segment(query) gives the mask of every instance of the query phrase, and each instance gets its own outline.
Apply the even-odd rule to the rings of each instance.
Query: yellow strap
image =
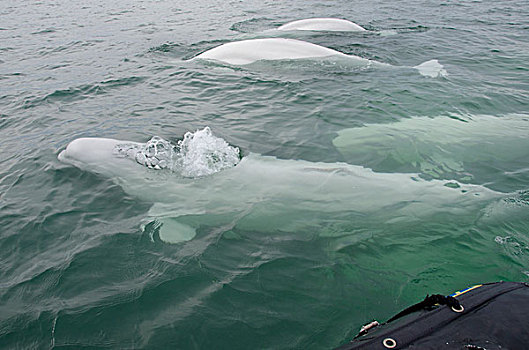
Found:
[[[473,290],[482,286],[482,284],[479,284],[474,286],[458,291],[454,292],[456,293],[451,294],[451,296],[456,297],[465,293],[469,291]]]

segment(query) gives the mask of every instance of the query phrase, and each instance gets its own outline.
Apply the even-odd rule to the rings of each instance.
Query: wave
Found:
[[[145,80],[145,77],[135,76],[122,78],[106,80],[98,83],[81,85],[81,86],[67,88],[53,91],[53,92],[41,97],[34,97],[26,98],[23,103],[23,108],[33,108],[43,103],[52,102],[65,101],[69,102],[87,98],[91,96],[95,96],[107,93],[109,91],[124,86],[135,85]]]

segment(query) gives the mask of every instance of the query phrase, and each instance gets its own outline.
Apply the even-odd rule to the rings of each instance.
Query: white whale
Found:
[[[277,38],[266,38],[262,39],[252,39],[233,42],[224,44],[206,51],[193,58],[192,60],[198,59],[209,60],[226,63],[232,65],[248,65],[258,61],[277,60],[320,59],[340,59],[343,61],[356,66],[377,67],[385,67],[387,68],[394,67],[388,64],[367,59],[352,55],[348,55],[338,51],[311,43],[295,39]],[[421,75],[431,77],[445,76],[446,72],[441,64],[436,60],[430,60],[412,68],[419,70]]]
[[[347,218],[356,225],[368,227],[376,217],[376,223],[417,222],[439,214],[472,216],[469,212],[481,210],[488,201],[497,199],[501,194],[480,186],[462,184],[437,180],[425,181],[411,174],[376,173],[369,169],[343,163],[327,163],[298,160],[281,160],[274,157],[251,154],[243,158],[238,165],[205,177],[186,178],[169,171],[148,169],[130,158],[116,156],[116,148],[123,144],[142,145],[134,142],[100,138],[83,138],[72,141],[58,156],[59,161],[111,178],[128,193],[148,203],[153,204],[143,224],[153,223],[159,226],[159,236],[162,241],[176,243],[192,239],[200,227],[215,227],[230,231],[234,226],[243,229],[296,232],[302,229],[319,229],[341,223]]]
[[[452,114],[433,118],[425,117],[413,117],[386,124],[367,124],[363,126],[341,130],[333,141],[334,146],[344,155],[348,162],[359,163],[372,167],[384,162],[398,164],[403,168],[411,169],[435,178],[446,178],[446,176],[455,176],[461,179],[471,180],[474,176],[469,170],[471,164],[493,164],[498,173],[494,180],[498,181],[507,176],[504,172],[509,170],[507,166],[517,159],[529,159],[529,114],[512,114],[500,116],[482,115],[466,115]],[[507,168],[499,169],[500,163],[504,163]]]
[[[305,19],[293,21],[280,26],[277,30],[284,31],[304,30],[307,31],[365,31],[364,28],[350,21],[342,19],[334,18],[312,18],[310,19]]]
[[[234,65],[245,65],[253,63],[260,60],[293,60],[298,59],[321,58],[334,56],[339,57],[353,57],[358,60],[368,64],[369,60],[354,56],[350,56],[335,50],[300,40],[281,38],[265,38],[263,39],[253,39],[233,42],[224,44],[209,50],[195,57],[195,59],[202,59],[219,61]]]

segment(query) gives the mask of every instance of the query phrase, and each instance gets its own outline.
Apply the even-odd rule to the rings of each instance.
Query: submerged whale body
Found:
[[[363,126],[341,130],[333,141],[334,145],[347,161],[368,166],[374,168],[385,163],[400,166],[436,178],[456,177],[466,179],[474,178],[474,171],[479,177],[478,164],[495,166],[487,171],[497,171],[495,178],[486,180],[491,184],[509,177],[509,164],[513,164],[516,159],[529,159],[529,114],[510,114],[501,116],[452,114],[433,118],[427,117],[413,117],[386,124],[367,124]]]
[[[236,226],[241,229],[294,232],[309,228],[313,229],[334,223],[340,224],[348,216],[353,215],[355,225],[371,225],[370,218],[376,217],[377,222],[391,223],[406,220],[415,222],[431,215],[444,214],[450,215],[482,208],[484,201],[498,198],[499,194],[480,186],[452,183],[448,187],[446,182],[437,180],[426,181],[409,174],[376,173],[369,169],[343,163],[327,163],[296,160],[281,160],[274,157],[251,154],[245,157],[237,164],[208,176],[191,178],[180,176],[178,171],[154,170],[143,165],[129,153],[123,157],[122,149],[130,150],[146,144],[102,138],[83,138],[72,141],[58,156],[60,161],[88,171],[110,177],[128,193],[142,200],[153,204],[143,224],[148,227],[157,226],[159,238],[164,242],[177,243],[192,239],[199,227],[214,227],[229,230]]]
[[[334,18],[312,18],[310,19],[305,19],[293,21],[280,26],[277,30],[286,31],[300,30],[311,31],[365,31],[364,28],[350,21],[342,19]]]
[[[234,65],[244,65],[253,63],[260,60],[292,60],[297,59],[320,58],[334,56],[351,57],[338,51],[304,41],[294,39],[276,38],[266,38],[264,39],[253,39],[234,42],[224,44],[209,50],[195,57],[195,59],[202,59],[219,61]],[[367,60],[357,57],[360,60]]]

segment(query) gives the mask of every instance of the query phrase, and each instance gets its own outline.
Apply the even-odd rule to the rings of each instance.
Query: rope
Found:
[[[451,296],[445,296],[438,294],[432,295],[427,295],[423,301],[411,306],[394,316],[385,323],[391,322],[395,320],[411,313],[419,311],[423,309],[430,309],[437,305],[446,305],[453,308],[459,309],[460,305],[459,301],[455,298]]]

